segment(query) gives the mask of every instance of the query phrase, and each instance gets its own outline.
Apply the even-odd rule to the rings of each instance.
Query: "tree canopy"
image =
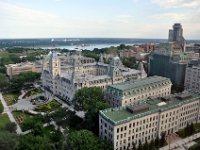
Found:
[[[104,94],[103,90],[101,88],[97,87],[93,87],[87,88],[85,87],[77,91],[77,93],[75,95],[74,100],[75,106],[84,110],[90,110],[88,109],[93,108],[95,107],[97,102],[103,102]]]
[[[81,131],[76,131],[69,133],[67,140],[67,148],[70,150],[102,150],[106,149],[107,150],[111,150],[112,148],[109,144],[98,139],[98,137],[94,135],[91,131],[85,130],[79,130]]]

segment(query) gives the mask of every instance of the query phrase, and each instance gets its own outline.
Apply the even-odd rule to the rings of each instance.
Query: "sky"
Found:
[[[155,39],[159,38],[168,39],[168,31],[174,23],[181,23],[184,30],[184,37],[187,39],[200,39],[200,0],[0,0],[0,38],[54,38],[59,37],[63,38],[78,37],[88,37],[131,38],[151,38]]]

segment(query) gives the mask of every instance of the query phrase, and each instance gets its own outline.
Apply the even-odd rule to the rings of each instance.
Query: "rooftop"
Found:
[[[178,107],[184,104],[192,102],[200,99],[200,94],[188,93],[190,92],[184,91],[183,93],[175,94],[176,95],[171,95],[169,99],[169,96],[165,101],[157,98],[158,99],[152,99],[144,100],[136,104],[124,107],[111,108],[100,111],[100,115],[112,124],[115,125],[121,124],[137,118],[139,118],[155,113],[161,112]]]
[[[142,79],[130,81],[117,84],[111,85],[109,87],[119,90],[126,91],[126,90],[135,89],[140,87],[144,88],[142,87],[153,84],[166,83],[164,82],[171,83],[170,79],[164,77],[158,76],[151,76],[153,77],[149,77]]]

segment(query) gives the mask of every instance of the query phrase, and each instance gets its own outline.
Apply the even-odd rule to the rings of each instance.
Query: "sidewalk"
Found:
[[[160,150],[169,150],[169,146],[170,148],[170,150],[176,149],[177,150],[186,150],[193,145],[197,143],[192,140],[194,140],[200,138],[200,131],[199,133],[192,135],[183,139],[181,139],[177,141],[170,143],[170,146],[168,145],[164,147],[160,148]]]
[[[16,132],[18,133],[16,134],[21,134],[22,132],[22,131],[19,125],[16,121],[10,109],[7,105],[7,104],[4,99],[1,92],[0,93],[0,99],[2,103],[4,108],[4,112],[7,113],[8,116],[10,121],[15,123],[17,127]]]

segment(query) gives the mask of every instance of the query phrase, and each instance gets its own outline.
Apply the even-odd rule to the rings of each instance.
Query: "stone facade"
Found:
[[[171,88],[172,84],[170,80],[170,79],[164,77],[154,76],[152,77],[148,77],[143,79],[132,81],[126,82],[108,86],[107,90],[106,91],[106,100],[112,107],[116,107],[129,105],[137,102],[141,100],[147,99],[149,97],[158,97],[167,96],[171,94]]]
[[[124,107],[112,108],[100,111],[99,118],[99,134],[100,138],[110,141],[113,144],[114,150],[125,150],[133,148],[133,142],[137,147],[140,140],[143,145],[145,141],[149,142],[157,137],[161,138],[161,134],[165,133],[165,135],[177,132],[178,130],[182,129],[187,126],[187,124],[199,122],[200,120],[200,115],[199,111],[200,105],[200,94],[193,94],[186,91],[185,92],[169,96],[164,98],[150,99],[142,101],[137,104]]]
[[[61,56],[57,56],[56,52],[50,52],[46,58],[44,59],[42,75],[42,82],[44,87],[49,90],[55,95],[59,96],[65,100],[70,103],[72,100],[76,91],[84,87],[100,87],[104,89],[109,85],[119,83],[130,80],[138,79],[143,78],[147,76],[144,70],[136,70],[124,67],[120,61],[119,57],[114,57],[110,63],[111,64],[105,64],[101,58],[99,62],[95,62],[94,59],[81,56],[81,51],[77,51],[73,54],[64,57],[62,55],[62,62],[60,59]]]

